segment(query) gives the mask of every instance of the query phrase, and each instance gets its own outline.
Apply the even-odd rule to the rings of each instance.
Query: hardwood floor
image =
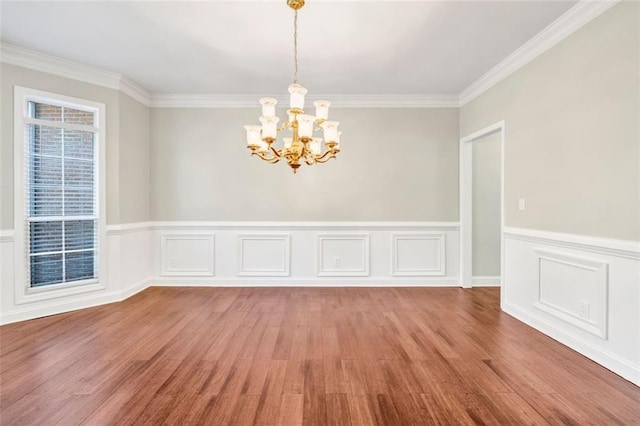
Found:
[[[329,425],[516,424],[640,424],[640,388],[499,311],[498,289],[412,288],[151,288],[123,302],[0,327],[0,424],[5,425],[141,424],[284,425],[307,424]]]

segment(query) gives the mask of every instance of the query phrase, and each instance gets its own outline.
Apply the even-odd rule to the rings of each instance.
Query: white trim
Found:
[[[492,287],[501,286],[501,276],[472,276],[471,281],[472,287]]]
[[[383,95],[370,94],[366,95],[359,95],[320,94],[307,98],[310,102],[320,99],[329,99],[332,103],[332,107],[337,108],[456,108],[460,107],[457,95],[399,95],[395,94]],[[150,106],[156,108],[258,108],[260,95],[249,95],[186,94],[156,94],[151,96]],[[286,105],[288,98],[276,95],[275,97],[280,104]]]
[[[414,278],[394,277],[385,278],[375,277],[345,277],[336,278],[330,277],[298,277],[284,280],[276,277],[218,277],[194,279],[190,277],[154,277],[148,280],[151,286],[177,286],[246,287],[459,287],[459,280],[455,277],[427,277],[418,279]]]
[[[279,234],[263,233],[261,234],[240,234],[237,236],[238,246],[238,269],[237,276],[244,277],[248,276],[265,277],[290,277],[291,253],[290,249],[291,243],[291,234]],[[284,241],[284,250],[282,259],[283,269],[246,269],[244,263],[244,241],[270,241]]]
[[[9,242],[13,242],[15,237],[14,234],[14,230],[0,230],[0,243]]]
[[[106,106],[102,103],[14,85],[14,94],[14,200],[14,303],[17,305],[105,290],[108,283],[106,224]],[[98,204],[97,221],[98,226],[96,248],[98,255],[96,260],[98,277],[96,281],[90,279],[85,286],[78,282],[71,282],[35,290],[31,290],[27,282],[25,273],[28,266],[24,256],[26,252],[25,217],[25,185],[26,185],[24,125],[26,116],[27,100],[44,101],[59,105],[74,107],[84,110],[91,110],[96,114],[95,133],[95,172],[97,177],[95,198]]]
[[[129,96],[140,103],[150,108],[151,101],[151,97],[150,93],[146,91],[143,87],[121,75],[118,88],[120,92],[125,94]]]
[[[148,230],[152,230],[153,222],[136,222],[134,223],[119,224],[111,225],[107,225],[107,235],[120,235],[135,232],[143,231]]]
[[[341,108],[458,108],[468,103],[573,33],[617,4],[621,0],[582,0],[481,77],[457,94],[430,94],[412,95],[390,94],[344,95],[335,94],[317,95],[310,99],[330,99],[334,107]],[[1,62],[105,87],[121,91],[146,106],[158,108],[256,108],[259,96],[235,94],[228,95],[212,94],[151,94],[139,85],[120,74],[6,43],[0,41],[0,58]]]
[[[232,221],[224,222],[202,221],[198,222],[180,221],[171,222],[165,221],[148,221],[131,223],[107,225],[107,235],[119,235],[147,230],[165,231],[216,230],[249,230],[253,231],[294,230],[316,230],[320,229],[328,231],[335,230],[395,230],[420,232],[425,230],[434,231],[456,231],[459,227],[459,222],[333,222],[329,221],[325,222],[236,222]]]
[[[95,280],[87,280],[90,284],[74,283],[76,282],[69,283],[53,284],[34,291],[28,287],[25,292],[24,286],[16,286],[15,304],[19,305],[44,301],[68,297],[82,294],[98,292],[106,289],[106,287]],[[23,293],[22,295],[17,293],[20,287]]]
[[[146,106],[150,106],[150,96],[148,92],[138,85],[120,74],[112,72],[55,56],[6,43],[0,41],[0,61],[4,63],[34,70],[70,79],[113,89],[118,90],[130,96]]]
[[[538,286],[537,299],[532,306],[563,321],[603,339],[607,339],[608,331],[607,325],[608,311],[608,297],[609,291],[608,268],[609,264],[603,261],[537,248],[532,249],[536,253],[538,272]],[[598,300],[602,301],[603,307],[599,317],[596,321],[579,317],[573,312],[544,299],[542,293],[542,261],[546,261],[570,267],[586,270],[595,274],[597,280],[600,285],[600,290]]]
[[[114,89],[119,89],[121,75],[98,68],[86,65],[59,57],[13,45],[5,42],[0,42],[0,48],[1,62],[55,75],[79,81]]]
[[[414,233],[410,234],[404,233],[398,233],[392,234],[392,268],[391,272],[392,276],[446,276],[446,234],[434,232],[425,232],[423,233]],[[438,267],[434,269],[399,269],[398,252],[398,240],[434,240],[438,241]]]
[[[590,252],[634,259],[640,259],[640,242],[628,240],[609,239],[605,238],[574,234],[570,234],[521,228],[505,227],[504,231],[505,235],[509,238],[540,243],[568,248],[573,248]]]
[[[121,290],[120,293],[120,301],[125,300],[142,291],[150,287],[150,283],[149,279],[145,279],[130,286]]]
[[[366,277],[370,276],[370,236],[368,233],[364,234],[323,234],[316,234],[316,245],[317,249],[316,264],[316,274],[320,277]],[[326,241],[361,241],[363,244],[363,249],[361,254],[362,258],[362,269],[347,269],[343,268],[335,269],[324,269],[324,258],[323,243]]]
[[[149,287],[149,280],[144,280],[119,291],[114,291],[106,293],[90,294],[81,298],[72,301],[62,300],[52,300],[48,303],[42,304],[35,306],[24,305],[20,308],[9,312],[4,312],[0,314],[0,325],[4,325],[17,322],[54,315],[116,302],[122,301],[144,290]]]
[[[160,251],[161,255],[160,268],[160,276],[215,276],[215,234],[212,232],[199,232],[195,231],[190,233],[180,232],[162,232],[160,236]],[[179,240],[204,241],[208,242],[209,254],[206,267],[200,268],[180,268],[172,265],[171,259],[167,258],[168,254],[167,249],[168,242],[172,240]]]
[[[22,307],[0,315],[0,324],[3,325],[53,315],[59,314],[120,301],[120,292],[111,292],[92,294],[81,299],[72,301],[64,300],[53,300],[49,303],[39,304],[36,306],[22,305]]]
[[[59,122],[47,120],[25,117],[23,117],[23,124],[32,124],[56,128],[69,129],[87,132],[97,132],[99,128],[92,126],[82,125],[71,123],[63,122]],[[44,102],[54,106],[59,104],[56,102],[48,102],[45,98]],[[40,103],[40,98],[33,97],[29,99]],[[61,156],[51,155],[46,156],[56,158],[61,158]],[[65,103],[60,102],[60,105],[64,106]]]
[[[504,235],[505,223],[505,198],[504,193],[505,171],[505,138],[506,126],[505,121],[500,121],[460,139],[459,153],[460,157],[459,165],[460,229],[460,252],[460,270],[459,274],[463,288],[469,288],[473,286],[472,271],[472,173],[472,147],[470,143],[483,137],[499,132],[501,133],[501,155],[500,210],[501,214],[500,227],[500,263],[500,277],[505,277],[505,262],[504,253],[505,239]],[[505,286],[501,286],[501,302],[505,297]],[[502,278],[498,281],[502,283]]]
[[[568,330],[560,328],[556,325],[539,317],[534,316],[522,309],[516,306],[506,302],[501,303],[503,311],[530,326],[561,343],[575,350],[581,354],[637,385],[640,386],[640,365],[632,363],[616,354],[603,349],[597,346],[593,343]]]
[[[337,222],[328,221],[320,222],[289,222],[269,221],[255,222],[249,221],[245,222],[223,221],[225,222],[169,221],[160,221],[156,222],[143,222],[150,225],[153,230],[201,229],[224,230],[244,230],[248,229],[255,230],[315,230],[319,228],[330,230],[331,229],[342,230],[347,229],[351,230],[356,229],[394,230],[396,229],[411,230],[415,229],[418,230],[427,228],[431,230],[456,230],[459,226],[459,222]],[[115,227],[120,225],[111,225]]]
[[[463,106],[491,88],[563,40],[567,37],[617,4],[621,0],[582,0],[533,37],[469,86],[461,91],[458,97],[460,106]]]

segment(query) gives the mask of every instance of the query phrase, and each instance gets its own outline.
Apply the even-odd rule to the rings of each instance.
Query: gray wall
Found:
[[[120,94],[120,126],[119,155],[120,205],[120,223],[128,223],[146,221],[150,220],[150,109],[125,94]]]
[[[459,118],[457,109],[332,109],[330,118],[341,121],[342,151],[337,158],[325,164],[308,167],[303,165],[295,176],[284,163],[272,165],[249,155],[243,125],[257,123],[260,111],[258,107],[251,109],[151,109],[151,151],[152,197],[151,208],[153,220],[279,221],[458,221],[458,160]]]
[[[640,240],[640,141],[640,46],[639,42],[640,2],[622,2],[471,102],[461,108],[461,134],[465,136],[500,120],[506,120],[505,157],[506,226],[517,227],[629,240]],[[518,197],[526,198],[526,211],[517,211]]]
[[[501,275],[500,268],[501,210],[501,131],[471,142],[472,152],[472,276],[497,276]]]
[[[13,179],[14,119],[13,115],[14,107],[13,86],[17,85],[106,104],[106,148],[107,224],[149,220],[149,109],[143,105],[116,90],[73,80],[8,64],[0,64],[1,133],[0,152],[0,229],[14,229]]]
[[[333,109],[332,117],[343,122],[343,150],[338,159],[321,166],[304,167],[294,176],[285,164],[271,165],[249,156],[244,144],[243,124],[256,123],[259,109],[149,109],[114,90],[9,65],[1,64],[0,229],[13,229],[13,84],[106,103],[107,107],[107,222],[112,224],[150,220],[339,220],[458,221],[458,137],[506,119],[505,177],[506,225],[611,238],[640,240],[640,146],[640,48],[639,37],[640,5],[635,2],[622,2],[459,110],[453,109]],[[517,198],[526,198],[527,211],[517,211]]]

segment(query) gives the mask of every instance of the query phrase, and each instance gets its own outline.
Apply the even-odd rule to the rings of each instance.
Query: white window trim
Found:
[[[103,290],[107,288],[106,221],[106,147],[106,109],[105,104],[18,86],[14,86],[14,246],[14,304],[31,303]],[[98,269],[98,279],[71,282],[32,288],[26,280],[28,264],[25,259],[27,241],[24,223],[25,213],[25,187],[26,167],[24,155],[24,129],[26,124],[34,120],[27,117],[27,101],[39,102],[85,110],[90,109],[96,112],[97,144],[97,160],[95,164],[97,171],[98,229],[97,233]]]

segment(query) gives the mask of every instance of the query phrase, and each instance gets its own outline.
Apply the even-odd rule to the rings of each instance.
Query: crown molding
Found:
[[[121,75],[54,56],[2,42],[0,45],[0,53],[2,62],[71,79],[113,89],[119,89]]]
[[[473,83],[456,95],[404,95],[400,94],[380,95],[350,95],[338,94],[320,95],[307,98],[311,101],[319,99],[329,99],[335,108],[455,108],[465,105],[594,19],[622,0],[582,0],[510,55]],[[0,42],[0,58],[1,62],[105,87],[121,91],[146,106],[157,108],[255,108],[261,95],[178,94],[152,94],[123,75],[17,46]],[[281,104],[286,104],[288,100],[284,97],[276,97]]]
[[[1,62],[55,75],[62,77],[121,91],[146,106],[158,108],[255,108],[261,95],[244,95],[232,94],[228,95],[206,94],[151,94],[143,88],[122,75],[43,53],[5,43],[0,43],[0,58]],[[333,107],[342,108],[455,108],[459,106],[458,97],[453,95],[355,95],[333,94],[308,97],[310,101],[321,99],[331,99]],[[277,99],[284,105],[289,100],[284,96]]]
[[[121,77],[119,85],[119,89],[122,93],[126,94],[141,103],[147,106],[147,107],[151,106],[151,95],[143,88],[137,84],[130,80],[124,77]]]
[[[562,15],[485,74],[459,93],[459,105],[463,106],[506,78],[525,65],[563,40],[567,37],[617,4],[621,0],[582,0]]]
[[[329,99],[335,108],[455,108],[459,106],[458,97],[454,95],[343,95],[330,94],[311,97],[306,97],[309,102],[320,99]],[[151,96],[150,106],[157,108],[253,108],[259,106],[260,95],[225,95],[157,94]],[[280,105],[286,105],[289,98],[275,96]]]
[[[147,106],[149,105],[149,94],[141,87],[119,74],[47,54],[9,44],[0,41],[0,60],[4,63],[34,70],[70,79],[121,91]]]

